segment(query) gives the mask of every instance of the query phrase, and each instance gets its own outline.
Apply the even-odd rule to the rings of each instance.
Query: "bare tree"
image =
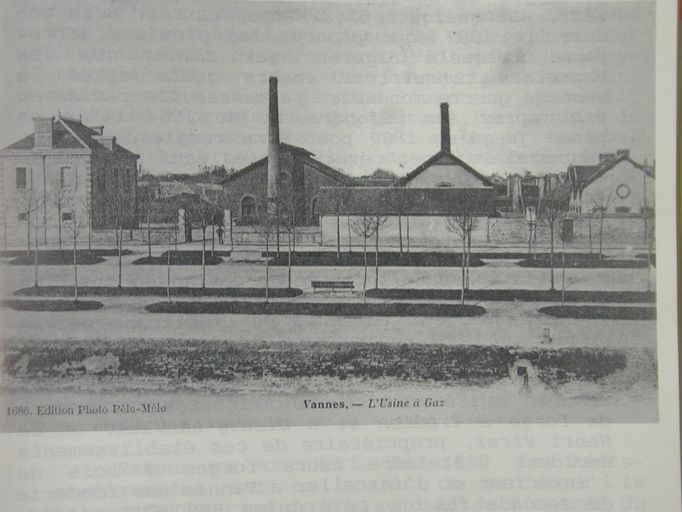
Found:
[[[151,217],[153,209],[154,197],[152,192],[149,187],[139,188],[137,196],[140,220],[146,222],[148,253],[148,257],[152,258],[151,239]]]
[[[20,220],[26,221],[27,256],[30,256],[31,250],[31,229],[33,228],[37,229],[35,217],[35,212],[40,209],[42,202],[40,197],[35,193],[33,189],[26,189],[18,194],[15,199],[16,205]]]
[[[66,229],[70,232],[70,237],[73,244],[73,259],[74,281],[74,301],[78,301],[78,275],[77,248],[78,238],[82,231],[88,227],[89,223],[87,216],[82,216],[78,214],[75,199],[72,195],[69,200],[64,203],[62,207],[71,208],[71,218],[65,222]]]
[[[539,219],[545,223],[549,229],[550,247],[550,289],[555,291],[554,260],[554,241],[557,225],[565,216],[568,210],[569,195],[567,194],[565,189],[560,187],[549,192],[543,196],[539,209],[538,214]]]
[[[190,218],[199,220],[202,236],[202,280],[201,289],[205,288],[206,282],[206,229],[213,220],[215,210],[215,206],[211,200],[205,193],[188,201],[186,211],[190,211]]]
[[[599,260],[603,259],[602,249],[603,245],[603,227],[605,215],[611,203],[612,197],[611,192],[600,192],[602,193],[595,194],[592,199],[592,212],[598,213],[600,218],[599,229]]]
[[[123,232],[124,228],[130,225],[135,212],[133,207],[129,200],[121,193],[115,193],[107,206],[114,224],[116,239],[118,258],[118,280],[117,285],[120,289],[122,285],[122,263],[123,241]]]
[[[22,219],[26,221],[27,229],[27,256],[30,256],[31,250],[31,230],[33,227],[34,243],[34,286],[38,288],[39,264],[38,230],[40,226],[39,211],[44,202],[36,192],[32,189],[27,189],[20,193],[16,198],[17,204],[17,208]]]
[[[335,212],[336,220],[337,248],[337,259],[340,259],[341,250],[340,227],[340,221],[341,211],[347,206],[349,195],[348,187],[332,187],[328,198],[330,208]],[[350,237],[350,226],[349,228],[349,239]]]
[[[363,285],[363,301],[366,302],[366,292],[368,267],[367,254],[367,240],[374,235],[377,224],[372,217],[365,214],[360,217],[355,217],[349,222],[354,233],[363,239],[364,270]]]
[[[62,214],[65,207],[72,205],[73,197],[73,190],[69,187],[64,186],[60,177],[57,177],[54,181],[51,192],[47,196],[47,201],[57,210],[58,232],[58,243],[60,250],[62,247]]]
[[[375,240],[375,288],[378,289],[379,287],[379,242],[380,228],[386,221],[388,217],[380,215],[377,211],[371,216],[371,220],[373,224],[373,228]]]
[[[296,227],[300,220],[301,205],[302,197],[296,190],[290,180],[285,181],[280,180],[277,199],[278,223],[284,227],[287,235],[288,259],[288,287],[291,288],[292,265],[292,235],[295,239],[295,233]]]
[[[92,249],[92,229],[93,211],[92,196],[88,193],[82,198],[82,211],[86,214],[87,218],[88,248],[88,252],[91,253]]]
[[[399,241],[399,250],[401,257],[404,253],[403,246],[403,236],[402,219],[404,215],[406,219],[407,233],[406,232],[407,243],[407,252],[409,252],[409,210],[413,204],[408,189],[397,186],[390,190],[390,193],[388,197],[389,204],[391,208],[398,215]]]
[[[178,228],[177,223],[169,225],[167,233],[168,244],[167,255],[167,299],[170,304],[171,301],[171,262],[172,244],[175,239],[177,244],[177,234]]]
[[[468,241],[473,227],[473,217],[471,213],[467,212],[461,214],[449,216],[445,218],[446,227],[451,232],[459,236],[462,244],[461,263],[461,304],[465,304],[465,292],[467,288],[466,278],[467,252]]]
[[[270,258],[269,253],[269,247],[274,238],[279,231],[278,223],[278,216],[274,209],[264,208],[257,217],[252,227],[257,234],[265,241],[265,252],[266,256],[265,275],[265,303],[269,303],[269,262]]]

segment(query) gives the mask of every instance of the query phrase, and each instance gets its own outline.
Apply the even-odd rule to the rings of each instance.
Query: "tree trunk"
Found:
[[[204,289],[205,287],[206,265],[205,257],[206,255],[206,251],[205,234],[206,226],[202,224],[202,283],[201,288]]]
[[[603,210],[600,217],[599,246],[599,260],[603,260],[603,226],[604,218],[604,214]]]
[[[293,235],[292,248],[293,252],[296,252],[296,225],[294,224],[292,231],[293,231]]]
[[[58,208],[57,206],[58,212],[58,244],[60,251],[62,248],[62,219],[61,208],[61,204],[58,204]]]
[[[123,227],[121,223],[118,233],[117,231],[118,245],[118,287],[120,288],[122,285],[122,252],[123,238],[122,240]]]
[[[270,236],[267,232],[265,236],[266,246],[266,268],[265,291],[265,303],[267,304],[269,300],[269,236]]]
[[[88,253],[91,254],[92,249],[91,245],[92,237],[92,215],[91,211],[88,211]]]
[[[234,225],[232,221],[231,214],[230,215],[230,248],[231,252],[234,251],[234,246],[233,231],[233,227]]]
[[[554,271],[554,223],[550,221],[549,225],[550,235],[550,290],[555,290]]]
[[[73,254],[74,276],[74,301],[78,301],[78,285],[77,262],[77,233],[75,213],[74,211],[73,224]]]
[[[562,236],[562,296],[561,294],[562,300],[562,305],[566,304],[565,303],[565,272],[566,268],[565,259],[565,250],[563,238]]]
[[[337,238],[337,259],[340,259],[340,249],[341,245],[340,236],[340,215],[338,211],[336,217]]]
[[[167,299],[170,304],[171,300],[171,238],[170,235],[168,240],[167,263]]]
[[[408,214],[406,217],[406,247],[407,253],[410,253],[410,221],[409,223],[410,218]]]
[[[27,249],[26,253],[27,257],[30,256],[31,248],[31,231],[30,227],[31,225],[30,221],[28,217],[31,213],[27,213]]]
[[[399,252],[402,257],[403,254],[403,248],[402,227],[402,216],[399,212],[398,217],[399,238]]]
[[[147,213],[147,224],[148,246],[148,255],[151,260],[152,255],[151,246],[151,210],[152,209],[148,208]]]
[[[352,251],[352,243],[351,232],[350,215],[348,215],[347,218],[348,238],[348,249],[349,255]]]
[[[291,230],[288,230],[288,285],[289,290],[291,288],[291,284],[292,262],[292,249]]]
[[[363,303],[366,303],[366,295],[367,275],[368,271],[367,252],[367,233],[363,233],[363,243],[364,265],[363,290]]]
[[[280,253],[280,231],[279,220],[280,222],[279,216],[279,212],[276,217],[276,255],[279,259]]]
[[[592,235],[592,217],[590,213],[588,216],[588,229],[589,249],[589,253],[591,256],[593,252]]]
[[[465,301],[465,263],[466,241],[466,234],[462,234],[462,250],[461,259],[462,257],[461,266],[461,304],[464,305]]]
[[[36,219],[36,224],[34,227],[34,262],[35,266],[34,285],[37,288],[39,284],[38,281],[38,267],[39,263],[38,254],[39,253],[38,246],[38,224],[37,220],[38,216],[38,211],[37,208],[35,213]]]
[[[469,290],[470,286],[470,270],[471,248],[471,242],[473,225],[471,223],[468,227],[467,242],[466,266],[466,290]]]
[[[377,217],[376,221],[375,232],[375,288],[378,289],[379,287],[379,221]]]
[[[215,224],[212,224],[212,236],[211,255],[214,256],[215,256]]]
[[[532,223],[529,222],[528,225],[529,234],[528,237],[528,259],[531,260],[532,258],[532,238],[533,228]]]

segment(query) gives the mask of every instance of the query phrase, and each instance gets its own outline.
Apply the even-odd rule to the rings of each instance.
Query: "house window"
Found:
[[[75,175],[71,167],[66,166],[60,168],[60,187],[64,188],[75,187],[75,181],[74,177]]]
[[[630,213],[631,209],[630,207],[624,206],[619,206],[621,207],[616,207],[615,210],[616,213]]]
[[[62,215],[62,221],[72,221],[72,212],[63,212]]]
[[[23,212],[18,214],[18,220],[21,221],[27,221],[28,217],[27,213]]]
[[[125,179],[124,186],[125,191],[128,192],[131,190],[131,172],[130,168],[126,168],[125,170],[125,174],[124,179]]]
[[[27,173],[25,167],[17,167],[16,170],[16,189],[27,189]]]
[[[244,225],[248,224],[252,224],[255,222],[256,210],[256,204],[254,196],[247,196],[242,199],[241,206],[241,220]]]

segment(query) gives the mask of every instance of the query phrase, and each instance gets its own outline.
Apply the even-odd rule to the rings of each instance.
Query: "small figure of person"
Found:
[[[220,245],[223,245],[224,241],[224,229],[222,225],[221,225],[217,227],[218,240]]]

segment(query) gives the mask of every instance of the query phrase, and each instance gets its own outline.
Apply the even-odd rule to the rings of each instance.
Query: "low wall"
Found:
[[[495,218],[481,217],[475,219],[472,234],[472,243],[479,245],[512,245],[527,244],[529,232],[524,217],[519,214]],[[445,217],[418,217],[402,218],[403,245],[407,246],[407,234],[408,222],[410,244],[415,246],[436,247],[446,247],[461,244],[460,236],[448,228]],[[645,245],[644,223],[642,217],[628,216],[605,216],[603,224],[603,244],[609,246]],[[573,221],[573,240],[572,245],[589,246],[591,237],[594,248],[599,244],[600,218],[578,217],[570,217]],[[380,245],[385,246],[399,246],[399,224],[397,216],[388,217],[380,229]],[[337,245],[337,220],[335,215],[321,216],[321,245]],[[351,225],[350,239],[353,246],[362,245],[363,239],[352,230],[353,219],[341,216],[340,221],[340,238],[342,246],[349,246],[349,221]],[[540,222],[537,227],[536,240],[539,245],[549,245],[549,228],[544,222]],[[555,234],[555,243],[560,243],[560,225],[558,222]]]

